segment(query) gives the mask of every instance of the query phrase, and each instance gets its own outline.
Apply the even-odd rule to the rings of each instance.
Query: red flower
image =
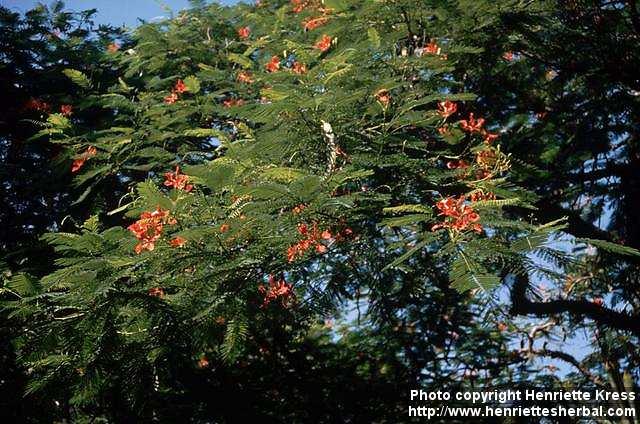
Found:
[[[269,275],[269,283],[268,288],[261,284],[257,290],[264,295],[264,299],[262,307],[268,306],[272,301],[279,300],[284,307],[288,307],[295,298],[292,285],[288,284],[283,278],[277,281],[273,275]]]
[[[483,132],[484,139],[484,143],[488,144],[492,144],[499,136],[498,134],[494,133],[490,133],[486,131]]]
[[[456,112],[457,110],[457,103],[447,100],[438,103],[438,113],[445,119]]]
[[[175,248],[180,248],[184,246],[186,244],[187,240],[182,237],[178,236],[177,236],[170,240],[170,245]]]
[[[92,157],[96,156],[97,152],[96,148],[92,146],[89,146],[86,151],[80,154],[78,158],[74,160],[71,168],[71,172],[74,173],[78,171],[83,167],[85,162]]]
[[[51,109],[49,104],[48,103],[38,99],[32,98],[31,99],[27,101],[24,107],[24,108],[28,110],[32,110],[42,112],[49,112]]]
[[[464,160],[455,160],[451,161],[448,161],[446,165],[448,169],[453,169],[466,168],[470,165]]]
[[[237,81],[242,82],[240,83],[252,84],[254,81],[250,72],[245,71],[241,71],[237,76]]]
[[[306,20],[302,22],[303,27],[305,31],[309,31],[317,28],[327,23],[328,19],[329,18],[323,17],[319,17],[315,18],[309,18]]]
[[[430,54],[439,55],[441,52],[441,48],[434,42],[429,42],[424,48],[424,52]]]
[[[327,51],[330,47],[332,42],[332,37],[326,34],[322,36],[322,38],[315,44],[315,48],[319,49],[322,53],[323,52]]]
[[[278,71],[280,67],[280,58],[277,56],[272,56],[271,60],[265,65],[267,71],[271,73],[274,72]]]
[[[183,81],[184,80],[178,79],[174,87],[173,91],[176,93],[181,94],[189,90]]]
[[[167,224],[172,225],[176,223],[175,219],[170,217],[169,212],[158,207],[154,212],[143,212],[138,220],[129,226],[128,230],[132,232],[139,241],[134,250],[138,254],[144,250],[153,251],[155,247],[155,244],[162,234],[163,226]]]
[[[320,231],[318,228],[317,223],[314,222],[311,230],[306,224],[302,223],[297,225],[297,230],[300,235],[304,237],[301,241],[291,246],[287,250],[287,261],[292,262],[297,258],[304,256],[305,252],[311,248],[314,247],[317,253],[325,253],[327,250],[327,246],[321,242],[324,240],[332,240],[334,235],[328,230]],[[350,228],[348,233],[351,234]],[[338,236],[343,237],[340,233]]]
[[[455,231],[462,231],[470,229],[476,232],[481,232],[483,227],[478,223],[480,216],[474,211],[472,207],[467,204],[465,196],[460,196],[459,198],[449,197],[436,203],[436,208],[441,212],[437,215],[445,216],[445,222],[432,226],[432,231],[442,228],[448,228]]]
[[[509,61],[513,61],[514,59],[514,54],[512,51],[508,51],[504,53],[503,53],[502,57],[506,60]]]
[[[176,92],[172,91],[169,95],[165,96],[164,101],[164,103],[168,104],[172,104],[176,102],[178,99],[178,95]]]
[[[604,304],[604,300],[600,297],[597,297],[592,300],[592,303],[598,306],[602,306]]]
[[[307,71],[306,65],[297,61],[293,63],[292,70],[295,74],[297,74],[301,75],[306,73]]]
[[[293,6],[293,12],[295,13],[299,13],[304,10],[308,3],[308,0],[291,0],[291,2]]]
[[[64,104],[60,106],[60,113],[64,116],[68,117],[72,115],[73,111],[73,107],[72,105]]]
[[[238,35],[240,39],[245,39],[249,38],[250,34],[251,33],[250,28],[245,26],[246,27],[239,28],[237,31]]]
[[[474,114],[470,112],[468,120],[460,120],[460,124],[463,130],[473,133],[474,132],[482,132],[482,128],[485,122],[484,118],[477,118],[479,119],[474,118]]]
[[[179,167],[177,165],[175,172],[169,172],[165,173],[165,178],[164,185],[168,187],[172,187],[178,190],[182,190],[188,192],[190,192],[193,188],[193,184],[187,184],[189,180],[189,176],[180,173]]]

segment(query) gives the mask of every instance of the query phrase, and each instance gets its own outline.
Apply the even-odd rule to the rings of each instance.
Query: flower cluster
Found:
[[[240,39],[245,39],[249,38],[250,34],[251,33],[250,28],[245,26],[246,27],[239,28],[237,31],[238,35]]]
[[[265,66],[266,70],[271,73],[278,71],[280,68],[280,60],[279,56],[276,55],[275,54]]]
[[[475,118],[474,113],[470,113],[468,119],[460,120],[460,125],[463,130],[470,133],[482,133],[485,120],[484,118]]]
[[[301,75],[306,73],[307,71],[306,65],[303,63],[295,61],[292,65],[291,70],[296,74]]]
[[[164,210],[159,207],[154,211],[150,212],[143,212],[138,220],[129,226],[128,230],[132,232],[138,240],[138,243],[135,247],[135,251],[138,255],[144,250],[153,251],[156,243],[160,237],[162,233],[164,225],[172,225],[176,224],[176,220],[170,216],[168,210]]]
[[[73,107],[72,105],[64,104],[60,106],[60,112],[63,116],[68,117],[72,115],[73,113]]]
[[[258,289],[260,293],[264,295],[264,299],[262,307],[266,307],[272,302],[278,300],[280,301],[283,307],[288,307],[295,298],[292,285],[287,283],[283,278],[277,281],[273,275],[269,275],[269,286],[260,285]]]
[[[439,102],[438,105],[438,113],[445,119],[446,119],[450,116],[456,112],[458,107],[456,103],[449,100],[444,100],[446,101]]]
[[[460,125],[463,130],[467,132],[472,134],[477,133],[483,136],[485,144],[491,144],[498,138],[498,134],[489,132],[484,128],[485,120],[484,118],[475,118],[474,113],[470,113],[468,119],[464,119],[460,121]]]
[[[321,242],[324,240],[330,240],[333,238],[331,232],[328,230],[320,231],[317,226],[317,223],[314,222],[310,230],[306,224],[299,224],[297,227],[298,233],[305,238],[287,249],[287,258],[289,262],[293,262],[297,258],[304,256],[305,252],[314,246],[318,253],[325,253],[327,250],[327,246]]]
[[[439,215],[445,216],[445,222],[432,226],[432,232],[441,228],[447,228],[456,231],[463,231],[469,229],[479,233],[482,231],[482,227],[478,222],[481,218],[466,201],[466,197],[464,195],[457,198],[453,197],[449,197],[436,203],[436,207],[439,211]]]
[[[179,166],[176,166],[175,172],[169,172],[165,173],[165,178],[164,185],[168,187],[172,187],[178,190],[181,190],[186,192],[190,192],[193,188],[193,184],[188,184],[189,180],[189,176],[180,173]]]
[[[175,248],[179,248],[184,247],[187,241],[186,239],[180,236],[177,236],[172,239],[169,242],[171,246]]]
[[[309,18],[302,22],[302,25],[305,31],[310,31],[315,29],[321,26],[326,24],[328,22],[328,18],[326,17],[318,17],[314,18]]]
[[[322,231],[318,228],[317,223],[313,222],[311,229],[305,224],[298,224],[297,229],[298,233],[305,238],[287,249],[287,260],[290,262],[302,257],[310,249],[314,247],[317,253],[326,253],[329,246],[346,238],[353,236],[353,231],[348,227],[334,233],[327,229]],[[303,209],[295,210],[299,207],[295,207],[293,213],[295,214],[300,213]]]
[[[324,34],[320,40],[314,45],[316,49],[318,49],[322,52],[326,52],[331,46],[333,40],[331,36]]]
[[[73,173],[77,172],[83,167],[85,162],[92,157],[96,156],[97,152],[96,148],[90,145],[86,150],[86,151],[81,154],[74,160],[72,164],[71,171]]]
[[[167,104],[172,104],[176,102],[179,98],[179,94],[183,94],[184,92],[188,91],[188,89],[184,82],[180,79],[178,79],[173,88],[170,94],[168,95],[164,98],[164,102]]]
[[[31,110],[41,112],[46,112],[48,113],[51,109],[50,105],[46,102],[39,99],[31,98],[25,103],[24,108],[27,110]]]
[[[299,13],[303,11],[308,5],[309,4],[309,0],[291,0],[291,3],[293,7],[293,12],[295,13]]]
[[[241,71],[237,76],[237,81],[242,83],[251,84],[255,81],[253,79],[251,73],[247,71]]]

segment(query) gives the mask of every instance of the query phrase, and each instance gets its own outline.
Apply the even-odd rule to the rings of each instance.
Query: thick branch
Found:
[[[540,317],[544,317],[556,314],[567,313],[576,318],[581,319],[588,318],[600,324],[623,331],[629,331],[640,336],[640,315],[631,315],[610,309],[585,300],[568,300],[562,299],[545,302],[535,302],[530,300],[527,296],[528,281],[526,277],[518,276],[511,289],[511,313],[519,315],[532,315]]]

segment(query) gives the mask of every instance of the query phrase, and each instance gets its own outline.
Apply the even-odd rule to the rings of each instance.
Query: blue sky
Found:
[[[81,10],[94,8],[98,9],[96,20],[97,23],[111,24],[115,26],[125,25],[128,26],[135,26],[138,22],[137,18],[141,18],[147,20],[157,19],[168,16],[167,7],[175,13],[189,6],[189,0],[65,0],[66,9],[73,10]],[[53,3],[48,0],[0,0],[0,5],[4,6],[16,11],[23,12],[40,3],[47,5]],[[237,2],[237,0],[220,0],[219,2],[223,4],[232,4]]]

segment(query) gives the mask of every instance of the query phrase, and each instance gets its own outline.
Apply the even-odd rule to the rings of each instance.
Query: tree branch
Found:
[[[623,331],[629,331],[640,337],[640,315],[631,315],[610,309],[585,300],[569,300],[561,299],[545,302],[535,302],[530,300],[527,296],[527,289],[529,285],[528,277],[518,276],[511,289],[511,299],[512,303],[510,312],[515,315],[532,315],[540,317],[544,317],[556,314],[567,313],[576,318],[581,319],[588,318],[600,324]]]

